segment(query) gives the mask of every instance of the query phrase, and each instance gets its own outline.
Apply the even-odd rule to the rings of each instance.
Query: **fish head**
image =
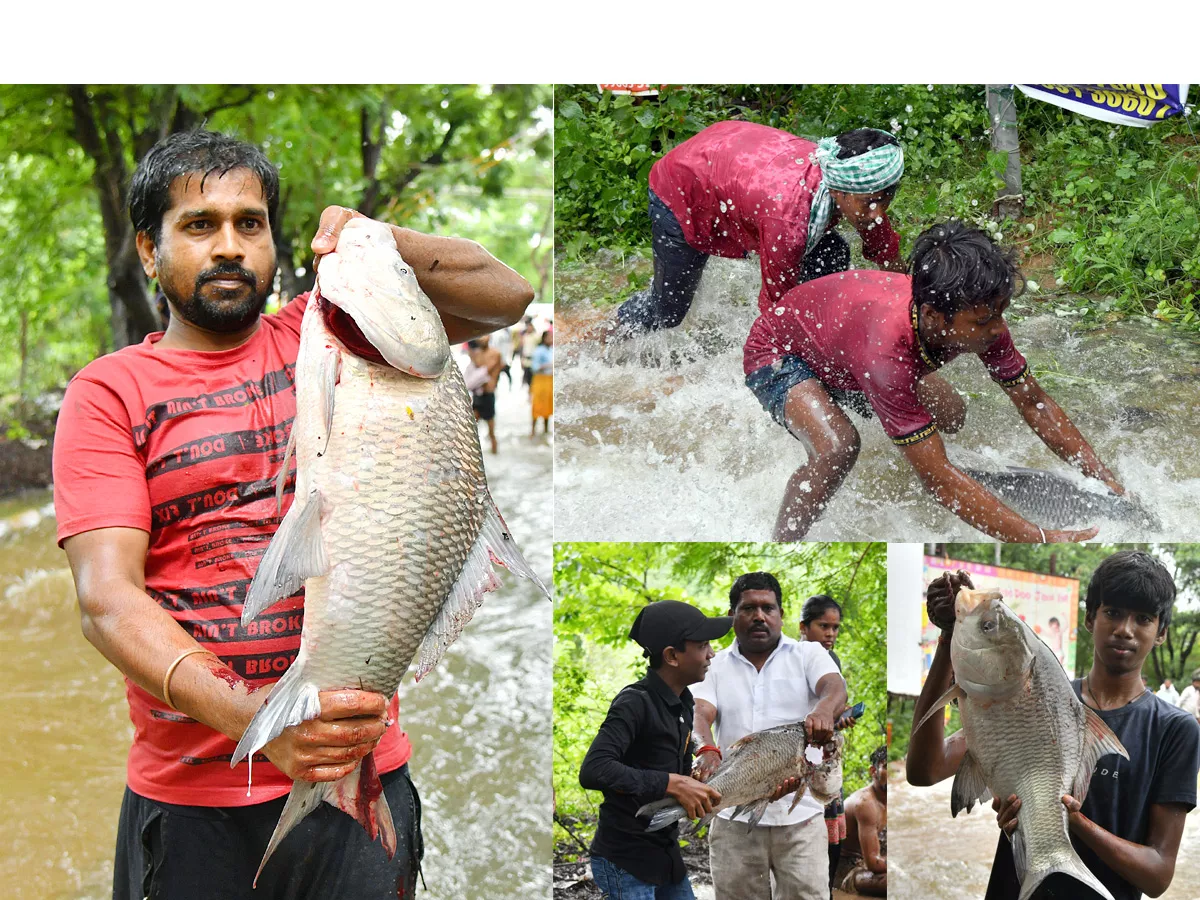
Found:
[[[450,358],[449,344],[440,316],[419,285],[413,269],[401,258],[389,225],[365,218],[354,218],[342,228],[335,251],[322,258],[316,288],[326,325],[350,353],[424,379],[441,376]]]
[[[809,788],[813,796],[824,806],[839,796],[843,783],[842,753],[845,739],[841,733],[835,733],[834,738],[823,746],[823,757],[821,762],[812,766],[808,782]]]
[[[951,658],[956,681],[968,695],[986,700],[1003,699],[1018,690],[1027,681],[1034,657],[1027,627],[1003,601],[1000,592],[961,589],[956,599],[956,622],[951,643]]]

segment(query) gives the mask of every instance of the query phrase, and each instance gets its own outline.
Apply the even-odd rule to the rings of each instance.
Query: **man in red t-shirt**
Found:
[[[396,699],[354,689],[322,692],[320,718],[288,728],[266,747],[250,792],[244,770],[229,768],[232,751],[269,687],[297,656],[303,620],[302,590],[243,627],[239,618],[249,582],[279,522],[273,487],[295,414],[294,371],[306,294],[273,315],[260,315],[277,269],[271,227],[278,209],[279,173],[257,148],[209,131],[168,135],[141,160],[131,186],[129,207],[146,276],[156,279],[172,313],[166,331],[88,364],[68,385],[55,437],[54,474],[58,537],[72,565],[86,638],[125,675],[134,734],[118,836],[113,897],[391,897],[412,887],[420,861],[419,803],[406,768],[412,748],[398,724]],[[532,297],[528,283],[473,242],[429,236],[393,226],[396,244],[441,315],[452,343],[515,323]],[[372,751],[396,824],[398,851],[391,862],[355,821],[331,809],[308,818],[271,858],[251,895],[254,874],[293,780],[335,781]],[[358,213],[332,206],[324,213],[311,249],[319,256],[334,250],[342,225]]]
[[[1087,540],[1097,529],[1063,531],[1044,529],[1022,518],[948,460],[939,431],[955,433],[965,418],[965,402],[935,371],[964,352],[977,354],[1038,436],[1055,453],[1121,495],[1125,491],[1055,401],[1037,383],[1014,344],[1003,316],[1021,275],[1011,260],[983,233],[953,221],[930,228],[919,237],[912,256],[912,276],[863,271],[829,275],[790,290],[776,308],[756,319],[744,349],[745,381],[771,415],[805,444],[809,460],[791,476],[775,527],[775,540],[800,540],[853,467],[859,451],[859,435],[839,403],[876,416],[937,500],[972,526],[999,540],[1026,542]]]
[[[619,308],[613,334],[625,336],[678,325],[688,311],[709,255],[740,259],[755,251],[759,254],[763,282],[758,301],[760,312],[767,312],[796,284],[849,268],[850,250],[833,228],[843,216],[862,235],[864,256],[893,271],[903,271],[898,237],[885,214],[903,172],[903,152],[893,135],[873,129],[858,129],[815,144],[784,131],[749,122],[717,122],[671,150],[652,167],[649,178],[654,274],[653,288],[636,295]]]

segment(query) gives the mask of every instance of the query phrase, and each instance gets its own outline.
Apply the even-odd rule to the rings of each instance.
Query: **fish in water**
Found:
[[[838,732],[824,747],[821,763],[813,763],[804,755],[808,744],[805,724],[802,720],[745,735],[725,752],[723,761],[707,783],[720,792],[721,798],[700,824],[705,824],[721,810],[735,806],[733,819],[749,811],[748,826],[755,826],[765,813],[776,790],[789,778],[799,777],[801,781],[789,810],[794,809],[808,790],[824,806],[838,796],[842,785],[841,753],[844,737]],[[646,831],[659,830],[688,817],[683,807],[675,799],[667,798],[643,806],[637,812],[638,817],[650,817]]]
[[[277,737],[284,728],[320,716],[320,691],[352,687],[392,697],[416,655],[418,680],[431,669],[469,621],[486,593],[501,586],[491,566],[498,563],[546,589],[521,555],[489,494],[470,398],[437,313],[397,249],[389,227],[365,218],[346,223],[334,253],[325,256],[303,319],[296,371],[297,412],[276,490],[280,500],[292,452],[297,457],[295,498],[256,571],[241,615],[243,625],[304,585],[305,614],[299,654],[252,719],[231,760],[233,766]],[[286,834],[323,801],[350,813],[393,856],[396,846],[395,827],[370,753],[352,773],[333,783],[295,782],[258,872]]]
[[[1021,801],[1011,847],[1021,886],[1019,900],[1027,900],[1050,874],[1063,873],[1076,879],[1109,900],[1114,898],[1082,861],[1069,840],[1067,811],[1060,799],[1065,793],[1082,802],[1086,796],[1096,760],[1112,753],[1129,759],[1127,751],[1105,723],[1076,697],[1070,680],[1051,650],[1003,601],[1000,592],[961,589],[956,598],[951,653],[955,682],[915,727],[919,728],[948,702],[957,698],[967,747],[952,786],[951,816],[993,796],[1005,798],[1015,794]]]
[[[1051,528],[1068,528],[1088,525],[1095,518],[1137,524],[1156,531],[1161,529],[1161,522],[1154,513],[1144,508],[1137,499],[1113,494],[1106,489],[1103,493],[1089,491],[1056,474],[1039,470],[1017,467],[1008,467],[998,472],[964,469],[967,474],[997,496],[1014,511],[1036,524]]]

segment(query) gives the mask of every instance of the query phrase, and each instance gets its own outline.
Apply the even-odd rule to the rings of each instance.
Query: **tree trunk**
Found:
[[[105,236],[105,252],[108,269],[107,281],[110,305],[113,311],[112,343],[114,350],[139,341],[147,334],[162,327],[147,287],[147,282],[137,255],[133,227],[127,216],[127,173],[124,148],[109,106],[109,99],[103,91],[92,93],[83,85],[72,85],[67,88],[74,121],[74,137],[94,163],[93,182],[97,192]]]
[[[988,84],[987,89],[987,106],[991,123],[991,143],[993,151],[1007,153],[1008,161],[1004,175],[1005,188],[1002,194],[997,197],[992,213],[999,218],[1015,218],[1023,212],[1024,202],[1021,177],[1016,111],[1013,84]]]

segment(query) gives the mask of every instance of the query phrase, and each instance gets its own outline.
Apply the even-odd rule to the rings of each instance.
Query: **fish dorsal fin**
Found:
[[[965,698],[965,694],[959,685],[953,684],[944,694],[934,701],[933,705],[926,713],[913,729],[914,732],[919,729],[936,713],[937,713],[953,700],[961,700]]]
[[[952,817],[956,817],[964,807],[969,814],[976,802],[983,803],[990,799],[991,793],[987,786],[983,772],[978,762],[969,751],[965,752],[953,783],[951,801]]]
[[[1073,782],[1071,796],[1082,803],[1086,797],[1093,771],[1097,761],[1105,755],[1116,754],[1129,760],[1129,754],[1115,734],[1092,708],[1084,705],[1085,717],[1084,746],[1079,768]]]
[[[749,745],[760,739],[760,733],[755,732],[746,735],[736,741],[726,749],[726,753],[731,753],[741,748]]]

